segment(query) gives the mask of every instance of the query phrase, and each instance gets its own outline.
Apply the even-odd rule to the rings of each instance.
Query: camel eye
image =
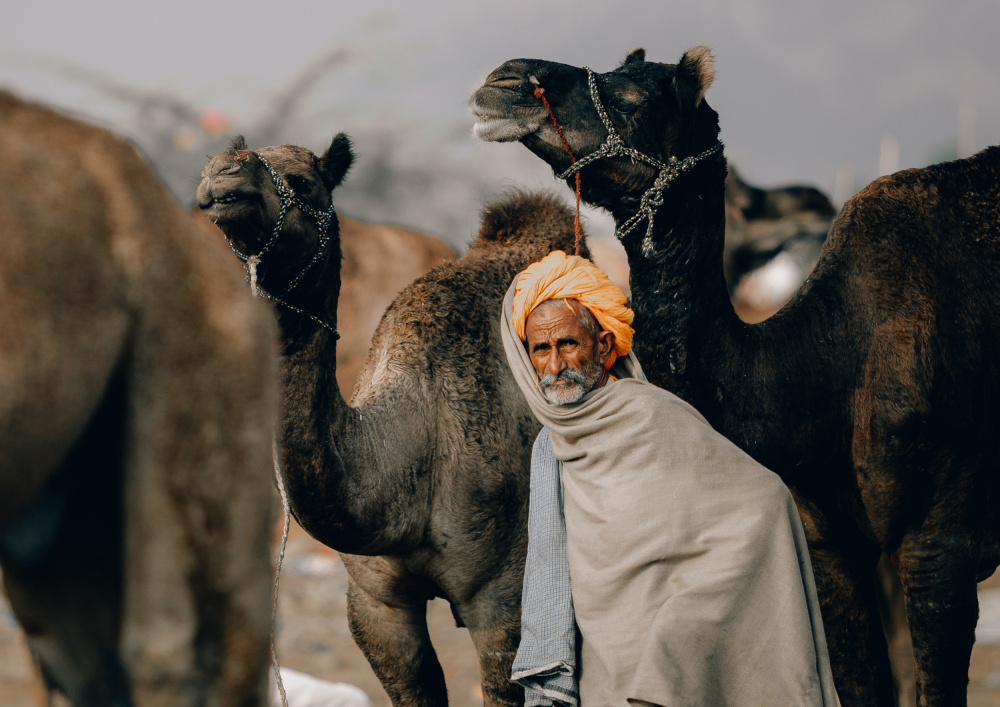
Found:
[[[622,115],[627,118],[633,116],[639,108],[638,104],[620,100],[615,104],[615,109]]]
[[[300,176],[292,174],[286,177],[289,187],[298,194],[302,194],[308,192],[310,189],[310,184],[308,180]]]
[[[624,117],[630,118],[638,111],[642,104],[642,97],[639,93],[629,90],[615,97],[613,104],[615,110]]]

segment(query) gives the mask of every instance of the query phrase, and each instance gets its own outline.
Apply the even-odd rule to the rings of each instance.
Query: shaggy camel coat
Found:
[[[562,464],[567,546],[574,608],[580,635],[580,697],[583,707],[650,703],[672,707],[757,707],[792,706],[835,707],[837,702],[804,533],[792,497],[780,479],[711,428],[695,409],[673,394],[649,384],[631,353],[611,370],[619,380],[588,394],[576,405],[550,404],[536,388],[537,377],[526,351],[511,325],[513,285],[504,300],[501,327],[506,354],[515,378],[534,415],[549,429],[553,454]]]

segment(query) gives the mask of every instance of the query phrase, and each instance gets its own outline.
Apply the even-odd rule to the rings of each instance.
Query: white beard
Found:
[[[602,374],[598,366],[591,366],[591,371],[575,371],[568,369],[558,375],[547,374],[539,380],[539,389],[545,399],[554,404],[562,405],[571,404],[577,402],[596,385]],[[563,385],[553,385],[558,380],[564,380]]]

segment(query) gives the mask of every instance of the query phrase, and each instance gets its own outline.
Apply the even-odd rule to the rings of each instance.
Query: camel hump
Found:
[[[552,248],[566,248],[567,242],[571,248],[574,229],[574,212],[556,195],[550,192],[533,192],[515,191],[485,207],[478,236],[470,245],[470,249],[480,245],[494,244],[509,245],[524,243],[538,244],[551,241]]]

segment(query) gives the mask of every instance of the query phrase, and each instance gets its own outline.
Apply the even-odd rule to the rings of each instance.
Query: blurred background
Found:
[[[805,3],[788,0],[705,0],[698,3],[649,0],[627,2],[508,0],[504,4],[469,2],[229,2],[92,0],[88,2],[6,2],[0,24],[0,85],[114,128],[136,141],[180,202],[190,206],[205,154],[223,149],[232,134],[244,133],[252,147],[291,141],[320,152],[338,129],[355,138],[360,159],[337,199],[340,210],[357,219],[406,225],[442,237],[460,250],[475,232],[481,203],[516,184],[569,191],[554,182],[550,170],[520,146],[476,144],[464,101],[490,70],[509,58],[534,57],[609,70],[633,47],[645,46],[650,60],[673,63],[692,45],[709,44],[717,57],[717,78],[707,98],[720,114],[727,154],[747,182],[761,187],[803,182],[821,188],[837,205],[878,174],[954,158],[1000,141],[1000,1],[845,0],[835,3]],[[590,231],[601,237],[612,233],[610,219],[590,213]]]

